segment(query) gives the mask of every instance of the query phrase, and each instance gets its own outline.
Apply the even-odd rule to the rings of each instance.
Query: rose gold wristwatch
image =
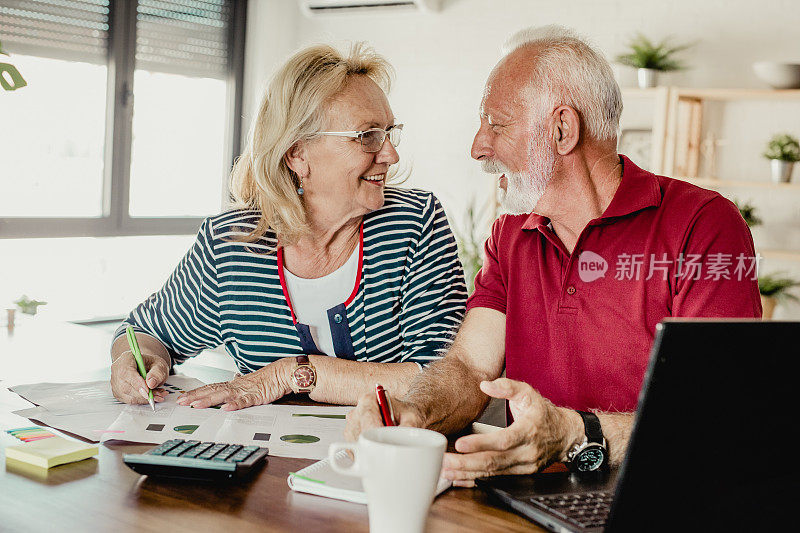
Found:
[[[290,378],[290,387],[294,393],[310,393],[316,387],[317,376],[315,368],[311,363],[307,355],[301,355],[296,357],[296,362]]]

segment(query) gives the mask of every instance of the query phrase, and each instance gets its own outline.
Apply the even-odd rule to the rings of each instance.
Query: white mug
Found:
[[[372,533],[423,532],[429,509],[435,494],[447,441],[443,435],[431,430],[409,427],[389,426],[368,429],[361,434],[357,443],[333,443],[329,449],[329,461],[334,470],[342,474],[361,477],[364,490],[367,496],[370,529]],[[337,453],[343,450],[350,450],[355,458],[351,466],[345,466],[339,463]]]

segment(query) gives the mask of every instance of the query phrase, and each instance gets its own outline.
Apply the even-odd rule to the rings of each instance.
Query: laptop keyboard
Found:
[[[614,494],[610,491],[595,491],[597,492],[541,496],[537,496],[530,499],[533,504],[561,516],[565,520],[585,528],[600,527],[606,524]]]

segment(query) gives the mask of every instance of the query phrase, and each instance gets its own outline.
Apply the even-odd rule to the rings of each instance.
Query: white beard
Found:
[[[504,210],[508,213],[514,215],[528,214],[534,212],[536,207],[553,175],[555,164],[555,154],[549,148],[546,143],[544,131],[532,137],[527,159],[526,170],[519,172],[510,172],[507,167],[498,161],[486,160],[481,164],[484,171],[493,174],[505,174],[507,181],[506,191],[501,190],[500,202]]]

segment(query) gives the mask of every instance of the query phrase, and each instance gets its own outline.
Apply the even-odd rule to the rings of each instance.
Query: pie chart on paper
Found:
[[[177,432],[187,434],[191,434],[200,426],[196,425],[178,425],[180,426],[175,426],[174,429]]]
[[[280,440],[285,442],[297,444],[307,444],[319,442],[320,438],[312,435],[294,434],[290,434],[288,435],[284,435],[280,437]]]

